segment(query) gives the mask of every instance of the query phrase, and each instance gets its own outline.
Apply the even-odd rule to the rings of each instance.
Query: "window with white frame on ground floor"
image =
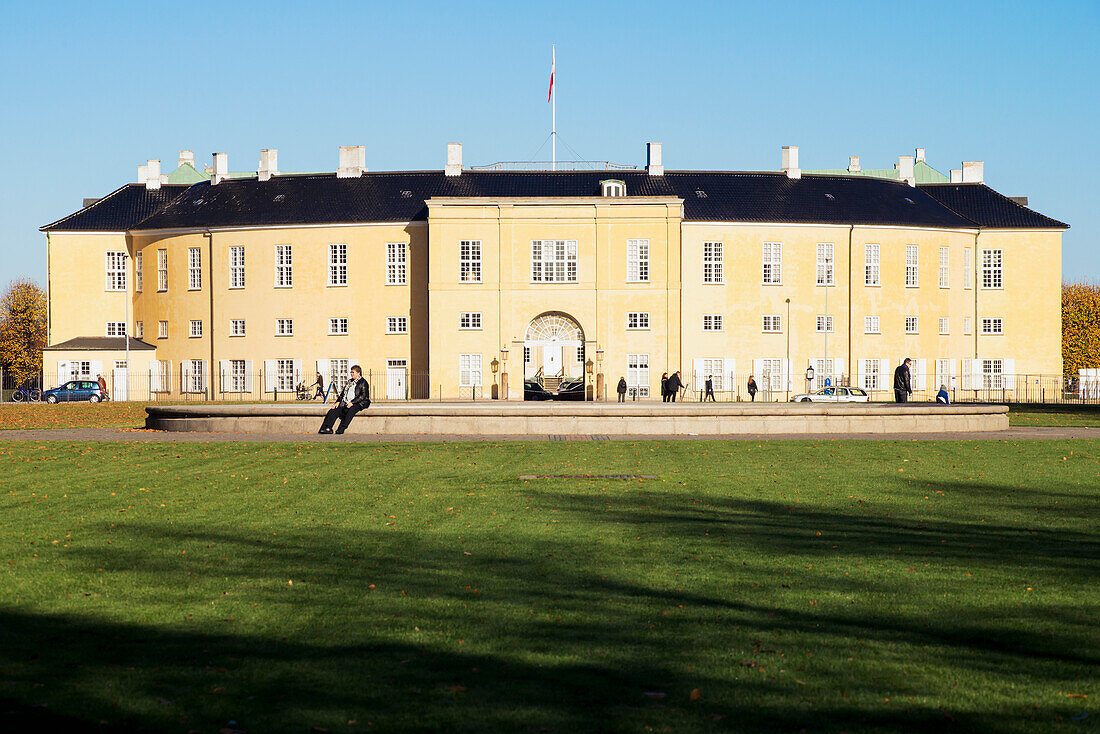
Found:
[[[126,252],[118,251],[110,251],[105,253],[106,257],[106,271],[105,290],[110,291],[126,291]]]
[[[143,292],[143,253],[139,251],[136,252],[134,257],[135,279],[135,292]]]
[[[833,243],[817,243],[817,262],[816,285],[830,286],[835,284],[834,276],[833,247]]]
[[[329,317],[329,335],[347,335],[349,332],[349,321],[348,317]]]
[[[230,328],[229,335],[232,337],[241,337],[245,336],[245,319],[230,319]]]
[[[387,243],[386,268],[386,281],[387,285],[404,285],[407,281],[407,243]]]
[[[168,337],[168,321],[162,320],[158,322],[158,338],[163,339]]]
[[[408,320],[406,316],[392,316],[387,318],[387,334],[404,334],[408,333]]]
[[[817,315],[816,320],[816,331],[819,333],[833,333],[833,315]]]
[[[1004,361],[1001,359],[982,359],[982,385],[983,389],[1000,389],[1004,388]]]
[[[327,382],[336,392],[337,398],[350,378],[350,371],[351,363],[349,359],[345,358],[333,358],[328,360],[328,374],[322,376],[327,380]]]
[[[229,246],[229,287],[233,289],[245,288],[245,255],[244,246]]]
[[[918,254],[919,252],[917,245],[906,245],[906,272],[905,283],[906,287],[919,287],[919,282]]]
[[[144,330],[143,321],[137,321],[135,324],[135,337],[138,339],[143,339],[144,335]]]
[[[910,315],[905,317],[905,334],[914,334],[918,333],[918,317],[916,316]]]
[[[477,330],[482,328],[482,316],[481,312],[460,312],[459,328],[463,330]]]
[[[720,392],[726,390],[727,377],[724,373],[725,365],[725,360],[722,358],[704,358],[700,360],[702,369],[701,380],[697,379],[696,382],[705,385],[705,381],[709,376],[712,381],[712,386],[715,392]]]
[[[190,320],[189,325],[189,337],[196,338],[202,337],[202,320]]]
[[[649,354],[627,354],[627,377],[628,395],[640,397],[649,397],[650,367]]]
[[[876,334],[880,333],[880,318],[876,315],[865,316],[865,333],[870,334]]]
[[[460,387],[480,387],[482,384],[481,354],[459,354],[459,381]]]
[[[481,240],[462,240],[459,244],[459,281],[465,283],[480,283],[482,278]]]
[[[292,336],[294,332],[293,323],[293,319],[289,318],[276,318],[276,328],[275,332],[276,336]]]
[[[91,368],[91,362],[77,360],[69,363],[70,369],[70,375],[67,379],[79,380],[80,379],[92,379]]]
[[[121,337],[126,335],[126,326],[125,322],[117,321],[108,321],[106,324],[106,336],[111,337]]]
[[[705,314],[703,317],[703,331],[723,331],[723,316],[719,314]]]
[[[293,286],[293,249],[291,244],[275,244],[275,287],[283,287],[288,288]]]
[[[189,290],[198,290],[202,288],[201,261],[201,249],[197,247],[188,248],[188,262]]]
[[[347,245],[343,243],[334,243],[329,245],[329,258],[328,281],[328,286],[342,286],[347,285]]]
[[[724,283],[723,243],[719,241],[703,242],[703,282],[707,284],[720,284]]]
[[[163,292],[168,290],[167,249],[158,249],[157,254],[158,282],[158,291]]]
[[[834,371],[835,365],[835,360],[831,358],[817,358],[812,360],[814,371],[813,389],[823,389],[827,384],[830,386],[836,385],[837,381]]]
[[[991,335],[999,335],[1003,334],[1003,322],[1002,318],[982,318],[982,334]]]
[[[627,312],[627,330],[642,330],[650,328],[650,316],[649,312]]]
[[[880,286],[880,244],[865,244],[865,286]]]
[[[950,283],[949,268],[949,247],[939,247],[939,288],[949,288]]]
[[[761,373],[758,385],[763,387],[765,390],[776,391],[784,390],[784,360],[777,358],[766,358],[759,360],[759,366]]]
[[[862,382],[861,387],[866,390],[876,390],[881,389],[880,360],[876,359],[863,359]]]
[[[940,386],[945,386],[949,388],[953,388],[952,380],[953,374],[953,360],[947,359],[936,359],[936,389],[938,390]]]
[[[949,334],[949,317],[939,317],[939,332],[941,335],[945,335]]]
[[[228,392],[240,393],[245,391],[246,377],[245,379],[246,364],[246,360],[235,359],[229,361],[228,388]]]
[[[963,317],[963,335],[971,335],[972,332],[971,327],[971,317]]]
[[[531,282],[577,282],[577,242],[573,240],[532,240]]]
[[[294,370],[294,360],[282,358],[275,360],[276,373],[275,378],[276,389],[281,392],[289,392],[294,390],[297,377]]]
[[[762,246],[762,284],[781,284],[782,268],[782,244],[775,242],[765,242]]]
[[[762,320],[762,331],[768,333],[777,333],[782,331],[782,319],[780,315],[763,315]]]
[[[964,289],[971,289],[974,277],[971,264],[971,248],[963,248],[963,265],[962,280]]]
[[[998,249],[981,250],[982,262],[982,279],[981,281],[983,289],[1001,289],[1003,286],[1003,273],[1002,269],[1003,259],[1003,255],[1002,250]]]
[[[185,377],[184,386],[189,392],[196,393],[205,392],[206,386],[205,361],[200,359],[193,359],[188,362],[188,369]]]
[[[627,282],[649,282],[649,239],[627,239]]]
[[[114,369],[119,370],[123,370],[127,369],[127,361],[123,359],[119,360],[114,360]]]

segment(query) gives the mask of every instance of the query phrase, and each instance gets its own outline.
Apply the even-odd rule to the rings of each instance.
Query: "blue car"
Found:
[[[45,391],[42,397],[47,403],[54,404],[60,402],[87,401],[97,403],[107,398],[96,381],[82,380],[73,380],[53,389]]]

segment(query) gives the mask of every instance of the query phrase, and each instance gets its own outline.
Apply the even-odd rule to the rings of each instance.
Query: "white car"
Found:
[[[846,402],[869,402],[869,395],[865,390],[853,387],[830,386],[812,393],[796,395],[791,398],[791,402],[831,402],[835,403]]]

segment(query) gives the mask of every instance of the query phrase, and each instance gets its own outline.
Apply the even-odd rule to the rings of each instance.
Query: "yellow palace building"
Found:
[[[523,381],[535,379],[552,388],[564,379],[585,378],[596,400],[613,395],[621,376],[638,399],[658,397],[661,374],[679,371],[686,386],[698,390],[709,375],[722,399],[740,399],[751,373],[768,400],[833,383],[859,386],[884,399],[890,392],[893,367],[911,357],[916,390],[1018,390],[1032,376],[1061,374],[1060,331],[1061,236],[1066,226],[984,185],[982,163],[966,163],[946,177],[926,164],[923,148],[886,170],[866,171],[854,157],[846,170],[802,172],[796,147],[783,147],[781,171],[665,171],[659,144],[649,143],[645,168],[604,164],[463,166],[461,145],[449,144],[443,170],[368,172],[363,147],[342,147],[336,173],[279,173],[275,150],[263,150],[257,172],[230,174],[224,153],[200,173],[186,150],[173,174],[161,174],[158,160],[139,168],[139,179],[47,226],[49,327],[44,374],[47,384],[105,374],[116,398],[270,399],[322,374],[326,384],[345,380],[349,365],[361,364],[377,399],[523,398]]]

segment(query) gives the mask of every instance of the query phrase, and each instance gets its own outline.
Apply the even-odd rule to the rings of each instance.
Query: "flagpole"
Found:
[[[556,95],[551,87],[552,107],[552,170],[556,170]],[[552,44],[552,82],[556,67],[556,46]]]

